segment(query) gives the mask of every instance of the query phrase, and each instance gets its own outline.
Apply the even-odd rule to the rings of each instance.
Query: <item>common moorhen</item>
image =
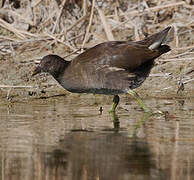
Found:
[[[56,55],[48,55],[42,58],[39,64],[34,71],[33,75],[43,72],[47,72],[53,76],[63,88],[73,93],[84,93],[105,94],[114,95],[112,110],[114,112],[119,102],[119,98],[118,94],[127,93],[134,96],[145,112],[150,111],[143,103],[139,96],[133,90],[141,85],[149,75],[150,71],[154,64],[154,59],[167,52],[170,51],[170,47],[165,44],[168,40],[169,31],[172,27],[168,27],[163,30],[148,37],[143,40],[134,42],[128,41],[110,41],[99,44],[91,48],[80,54],[71,61],[67,61]]]

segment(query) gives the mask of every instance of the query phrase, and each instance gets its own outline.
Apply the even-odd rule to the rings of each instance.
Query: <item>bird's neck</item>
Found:
[[[57,65],[57,69],[52,75],[57,81],[61,75],[62,76],[64,73],[64,72],[69,65],[71,63],[69,61],[66,61],[62,62]]]

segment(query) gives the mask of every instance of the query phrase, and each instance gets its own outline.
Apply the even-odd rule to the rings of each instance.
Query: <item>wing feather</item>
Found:
[[[74,59],[72,61],[72,65],[74,66],[83,64],[100,66],[101,65],[108,65],[113,67],[122,68],[129,70],[133,70],[138,67],[145,62],[153,59],[159,55],[157,50],[151,50],[146,46],[133,42],[117,41],[113,41],[111,42],[106,42],[93,47],[87,50],[83,53],[79,55]]]

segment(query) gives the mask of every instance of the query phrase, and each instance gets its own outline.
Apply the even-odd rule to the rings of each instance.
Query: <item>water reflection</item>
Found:
[[[154,162],[152,161],[148,146],[146,142],[139,142],[134,139],[131,139],[121,134],[113,133],[108,134],[100,133],[88,133],[79,132],[75,133],[69,133],[61,142],[58,148],[53,151],[48,155],[47,153],[42,154],[42,162],[47,162],[41,165],[44,170],[45,168],[46,174],[53,176],[56,174],[61,177],[65,176],[69,179],[78,179],[82,180],[87,179],[96,179],[109,180],[107,179],[117,180],[127,178],[131,178],[137,176],[146,178],[150,177],[150,170],[154,168]]]
[[[0,178],[3,180],[12,180],[25,179],[29,180],[52,179],[58,180],[62,179],[73,180],[107,180],[144,179],[191,179],[194,175],[194,110],[193,99],[184,99],[184,103],[179,102],[183,100],[169,99],[150,99],[145,102],[154,110],[159,109],[164,112],[169,112],[164,116],[153,116],[139,126],[138,123],[144,117],[142,112],[134,109],[139,106],[134,103],[127,105],[123,103],[118,109],[118,117],[120,121],[120,127],[113,127],[112,118],[108,112],[111,102],[111,98],[109,104],[103,99],[104,105],[99,99],[85,98],[80,97],[79,101],[69,98],[64,99],[58,98],[43,99],[38,101],[36,100],[26,103],[20,102],[9,103],[0,101]],[[99,110],[99,106],[103,106],[103,111],[100,116]],[[133,136],[135,130],[135,136]]]

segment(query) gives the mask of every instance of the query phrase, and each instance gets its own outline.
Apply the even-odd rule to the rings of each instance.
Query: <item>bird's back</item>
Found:
[[[166,41],[167,36],[170,29],[170,27],[168,27],[160,32],[156,33],[141,41],[134,42],[130,41],[110,41],[99,44],[87,50],[79,55],[74,59],[73,58],[72,63],[75,67],[76,64],[95,64],[99,64],[99,66],[104,65],[109,65],[114,67],[118,67],[127,69],[132,70],[139,67],[141,65],[147,61],[152,60],[156,58],[162,54],[167,52],[171,49],[166,45],[162,45],[163,41]]]

